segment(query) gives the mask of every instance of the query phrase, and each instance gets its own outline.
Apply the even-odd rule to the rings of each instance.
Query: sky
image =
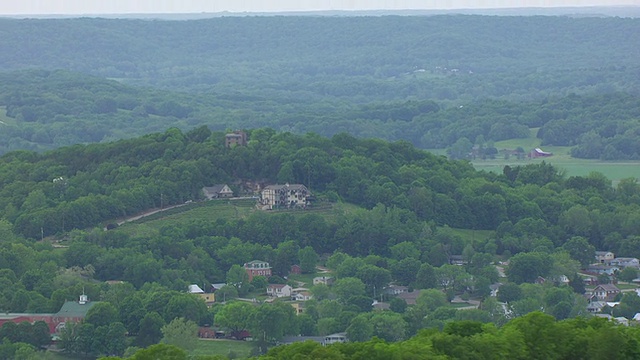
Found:
[[[499,8],[536,7],[612,6],[625,5],[640,6],[640,0],[0,0],[0,14],[4,15],[53,14],[66,14],[70,15],[85,14],[121,14],[144,13],[168,13],[235,12],[272,12],[295,11],[340,10],[391,10],[414,9],[476,9]]]

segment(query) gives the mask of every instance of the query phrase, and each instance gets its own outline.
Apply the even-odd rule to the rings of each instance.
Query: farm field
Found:
[[[570,147],[550,147],[542,147],[543,151],[553,152],[553,156],[545,158],[518,160],[514,158],[507,159],[501,158],[497,158],[493,160],[476,160],[472,161],[473,166],[478,170],[482,170],[501,173],[506,165],[512,166],[525,165],[544,161],[566,171],[566,176],[585,176],[592,172],[599,172],[603,174],[612,181],[614,185],[622,179],[631,177],[636,178],[640,178],[640,161],[606,161],[591,159],[584,159],[572,158],[569,154]],[[508,148],[510,149],[515,147],[499,146],[499,142],[495,144],[498,149]],[[528,147],[524,150],[530,150]]]
[[[525,139],[512,139],[495,142],[494,146],[500,151],[504,149],[515,149],[521,146],[527,153],[537,147],[541,147],[545,151],[553,153],[553,156],[547,158],[529,159],[519,160],[514,157],[507,159],[499,156],[495,159],[482,160],[480,159],[470,161],[476,169],[491,172],[502,173],[504,166],[521,166],[544,161],[564,170],[567,176],[585,176],[592,172],[599,172],[603,174],[612,181],[614,187],[621,179],[628,178],[640,178],[640,161],[606,161],[591,159],[584,159],[572,158],[569,154],[571,147],[565,146],[540,146],[540,139],[536,138],[538,128],[534,128],[530,130],[530,136]],[[446,149],[428,149],[434,154],[446,156]]]

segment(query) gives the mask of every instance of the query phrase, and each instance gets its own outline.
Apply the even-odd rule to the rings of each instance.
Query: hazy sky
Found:
[[[621,5],[635,5],[640,6],[640,0],[457,0],[0,0],[0,14],[115,14],[138,13],[182,13],[215,12],[229,11],[234,12],[265,12],[288,11],[332,10],[419,9],[460,9],[483,8],[548,7],[594,6]]]

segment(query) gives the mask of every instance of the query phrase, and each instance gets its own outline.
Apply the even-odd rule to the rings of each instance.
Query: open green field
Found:
[[[198,341],[196,348],[189,352],[191,356],[216,355],[228,356],[230,354],[236,355],[229,358],[244,359],[249,357],[254,346],[254,343],[249,341],[225,340],[220,339],[210,340],[202,339]]]
[[[219,219],[228,219],[245,218],[260,210],[255,207],[255,200],[251,199],[245,199],[241,200],[218,200],[196,203],[162,212],[157,213],[141,219],[123,224],[119,229],[132,236],[141,236],[157,234],[162,227],[167,226],[186,223],[194,221],[203,221],[214,222]],[[332,221],[346,214],[359,208],[355,205],[343,203],[337,203],[335,204],[326,204],[317,209],[297,210],[280,210],[268,211],[265,213],[274,214],[290,213],[296,216],[300,216],[312,213],[324,216],[328,221]]]
[[[540,146],[541,139],[535,138],[539,128],[531,128],[529,137],[524,139],[512,139],[495,142],[494,146],[500,151],[504,149],[515,149],[522,146],[526,153],[539,146],[543,150],[555,154],[547,158],[529,159],[519,160],[514,157],[507,159],[501,157],[491,160],[484,160],[478,159],[472,161],[473,166],[478,170],[501,173],[505,165],[514,166],[532,164],[544,161],[553,165],[565,171],[567,176],[585,176],[592,172],[598,172],[603,174],[612,181],[614,185],[622,179],[627,178],[640,178],[640,161],[605,161],[590,159],[581,159],[573,158],[569,155],[571,147],[549,146]],[[429,151],[438,155],[446,155],[446,149],[430,149]]]
[[[545,151],[552,152],[553,156],[546,158],[530,159],[518,160],[512,157],[510,159],[498,158],[491,160],[474,160],[472,163],[476,169],[501,173],[505,165],[514,166],[532,164],[544,161],[553,165],[565,171],[567,176],[585,176],[593,172],[600,172],[610,179],[614,184],[625,178],[640,178],[640,161],[604,161],[592,159],[583,159],[573,158],[569,155],[570,147],[555,147],[549,146],[541,148]],[[502,141],[496,144],[497,149],[513,149],[518,146],[502,146]],[[527,151],[533,148],[520,145]],[[518,144],[513,140],[509,140],[509,143]]]
[[[449,228],[450,231],[461,238],[467,243],[472,243],[473,241],[484,240],[491,238],[496,234],[493,230],[479,230],[467,229]]]

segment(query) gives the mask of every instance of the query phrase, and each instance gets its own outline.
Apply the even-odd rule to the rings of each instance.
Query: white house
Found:
[[[308,198],[310,194],[307,188],[301,184],[287,184],[281,185],[269,185],[264,188],[261,193],[261,204],[263,205],[263,209],[286,208],[306,207],[308,203]]]
[[[408,292],[408,288],[407,286],[395,285],[392,284],[392,285],[387,286],[384,290],[386,294],[393,295],[397,295],[406,292]]]
[[[295,301],[305,301],[309,300],[313,298],[313,296],[310,292],[306,291],[301,291],[303,292],[298,292],[292,295],[292,300]]]
[[[617,266],[622,268],[631,267],[638,268],[640,267],[640,263],[638,259],[637,258],[617,257],[619,258],[615,258],[608,263],[612,266]]]
[[[230,187],[225,184],[217,184],[210,187],[205,187],[202,189],[205,197],[207,200],[211,200],[215,198],[229,198],[234,196],[233,192]]]
[[[195,284],[193,284],[188,286],[188,292],[192,294],[203,294],[205,293],[204,290],[197,285]]]
[[[324,341],[324,345],[328,345],[336,343],[344,343],[348,341],[347,336],[346,338],[346,333],[336,333],[329,335],[325,336]]]
[[[292,291],[292,287],[288,285],[282,284],[269,284],[267,287],[267,295],[280,298],[281,297],[291,297]]]
[[[607,251],[596,251],[595,254],[595,259],[600,263],[608,263],[615,258],[614,253]]]

